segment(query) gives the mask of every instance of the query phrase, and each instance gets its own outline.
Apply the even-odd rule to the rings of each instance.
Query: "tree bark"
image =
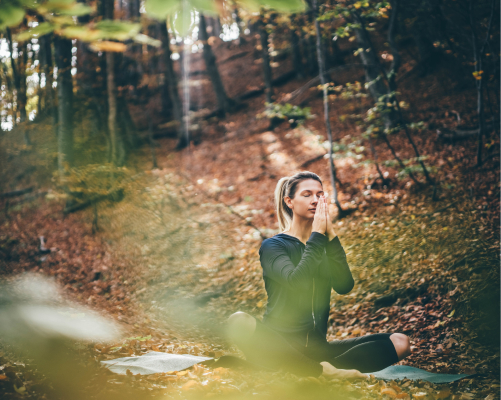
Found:
[[[370,42],[361,17],[358,13],[354,12],[353,15],[355,20],[360,24],[360,28],[354,30],[358,46],[363,49],[360,53],[360,58],[364,66],[366,81],[369,85],[369,91],[374,101],[378,101],[380,97],[387,94],[387,89],[383,81],[380,76],[380,71],[378,65],[377,55],[372,47]],[[388,125],[392,125],[391,119],[386,121]]]
[[[268,34],[266,30],[266,26],[263,20],[263,17],[261,17],[259,23],[259,28],[260,42],[262,49],[262,62],[266,96],[266,100],[269,104],[273,102],[272,98],[273,94],[272,79],[272,70],[271,70],[269,53],[268,44]]]
[[[482,165],[483,160],[482,159],[483,137],[485,133],[485,119],[484,110],[483,91],[484,91],[482,74],[484,73],[482,63],[483,65],[483,57],[486,46],[490,39],[490,33],[494,12],[495,0],[492,1],[491,6],[491,12],[485,39],[480,50],[479,47],[474,21],[473,1],[470,0],[469,7],[470,26],[472,34],[472,41],[474,57],[474,62],[476,75],[477,101],[477,113],[479,125],[479,128],[477,144],[477,167]]]
[[[18,102],[17,106],[19,110],[20,114],[20,123],[27,122],[27,114],[26,110],[27,102],[27,90],[26,71],[28,59],[27,43],[23,42],[22,44],[18,43],[18,74],[20,82],[20,88],[17,100]],[[23,131],[24,141],[26,145],[30,145],[31,143],[29,136],[29,132],[28,128],[26,124],[22,127]],[[19,49],[23,53],[19,55]]]
[[[293,63],[295,72],[298,79],[304,79],[304,68],[302,58],[300,43],[299,37],[296,31],[298,18],[297,19],[295,14],[292,14],[291,17],[290,36],[292,51]]]
[[[26,119],[26,80],[25,76],[27,57],[26,44],[17,43],[18,62],[16,63],[13,53],[14,51],[13,41],[10,29],[6,29],[12,72],[16,93],[16,101],[17,105],[15,114],[13,120],[17,121],[17,112],[19,112],[20,118],[20,122],[24,122]]]
[[[337,208],[340,217],[344,215],[344,211],[340,204],[336,185],[337,177],[336,168],[333,157],[333,141],[329,115],[328,93],[327,88],[328,83],[326,80],[324,68],[324,58],[322,46],[322,37],[319,23],[317,18],[318,10],[317,0],[312,0],[313,16],[316,33],[316,47],[319,70],[319,74],[323,90],[324,119],[329,139],[329,159],[331,184],[333,188],[333,198]]]
[[[110,136],[111,146],[111,162],[118,166],[124,165],[125,159],[125,151],[123,141],[122,141],[117,129],[117,99],[114,68],[115,68],[115,60],[114,53],[110,52],[106,52],[107,82],[108,110],[108,131]]]
[[[71,71],[72,43],[70,39],[66,39],[59,37],[55,37],[56,62],[58,70],[57,77],[58,113],[58,168],[61,175],[65,173],[65,167],[73,165],[73,85]]]
[[[223,117],[226,113],[231,111],[235,105],[235,101],[228,97],[223,84],[218,70],[216,64],[216,59],[209,43],[208,42],[208,35],[206,29],[206,23],[204,15],[200,13],[199,16],[200,20],[199,29],[199,36],[203,44],[203,55],[207,70],[215,92],[220,113]]]
[[[170,40],[166,23],[162,23],[160,28],[162,39],[163,54],[165,67],[164,78],[166,83],[172,109],[172,114],[176,122],[177,120],[177,137],[178,139],[176,149],[181,149],[187,146],[189,142],[188,135],[183,123],[182,114],[182,106],[179,94],[177,77],[174,71],[173,64],[171,57]]]
[[[395,81],[397,72],[401,65],[401,59],[400,54],[397,47],[395,39],[395,33],[397,25],[397,18],[399,11],[399,0],[389,0],[392,8],[390,22],[388,32],[388,42],[390,46],[393,59],[390,68],[390,72],[388,76],[389,87],[391,91],[396,91],[396,85]]]

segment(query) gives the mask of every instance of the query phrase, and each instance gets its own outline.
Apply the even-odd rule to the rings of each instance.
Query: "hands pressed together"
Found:
[[[337,234],[334,229],[329,212],[327,201],[325,196],[321,196],[317,204],[317,208],[315,214],[312,227],[312,231],[318,232],[328,236],[330,242]]]

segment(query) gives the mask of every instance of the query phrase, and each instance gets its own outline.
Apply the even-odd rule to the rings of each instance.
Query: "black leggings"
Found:
[[[355,338],[327,342],[326,338],[316,331],[311,331],[308,336],[308,343],[306,347],[306,334],[289,334],[279,333],[260,321],[256,319],[256,330],[250,339],[236,344],[245,354],[247,361],[262,368],[274,370],[283,369],[299,375],[310,376],[320,376],[324,368],[319,363],[324,361],[328,362],[338,369],[355,369],[363,373],[379,371],[399,361],[395,347],[389,337],[392,333],[382,333],[367,335]]]

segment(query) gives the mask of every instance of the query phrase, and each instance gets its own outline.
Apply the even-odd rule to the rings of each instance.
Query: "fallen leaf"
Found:
[[[388,388],[382,388],[380,393],[383,395],[386,395],[392,398],[396,398],[397,394],[394,389],[390,388],[386,387]]]
[[[451,395],[451,391],[448,389],[444,390],[440,390],[435,396],[436,399],[444,399],[450,396]]]
[[[23,386],[22,385],[19,389],[15,384],[13,386],[16,392],[20,394],[24,394],[26,392],[26,388]]]
[[[194,380],[190,380],[184,384],[181,388],[183,390],[187,390],[201,388],[201,384],[198,382]]]

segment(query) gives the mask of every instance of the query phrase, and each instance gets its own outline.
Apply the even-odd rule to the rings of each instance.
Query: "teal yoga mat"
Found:
[[[203,357],[184,354],[173,354],[153,351],[140,356],[119,358],[100,362],[112,371],[119,374],[126,374],[127,369],[134,374],[145,375],[156,373],[162,373],[170,371],[179,371],[188,368],[197,363],[213,360],[211,357]],[[432,373],[418,368],[407,366],[397,365],[395,366],[390,366],[382,370],[370,373],[365,373],[368,375],[373,374],[377,379],[390,380],[398,380],[406,378],[413,380],[419,379],[434,383],[448,383],[477,374],[450,374]],[[221,366],[230,368],[241,366],[262,369],[262,367],[252,364],[238,357],[228,355],[220,358],[212,365],[215,367]]]
[[[434,383],[448,383],[478,374],[453,374],[433,373],[417,368],[404,365],[396,365],[394,366],[390,366],[382,370],[367,374],[373,374],[377,379],[390,380],[406,379],[417,380],[419,379]]]
[[[394,365],[379,371],[367,373],[364,373],[368,375],[373,374],[377,379],[390,380],[398,380],[406,378],[413,380],[424,380],[433,383],[447,383],[480,374],[453,374],[433,373],[414,367],[402,365]],[[218,359],[213,365],[215,368],[220,366],[228,368],[241,367],[246,367],[263,370],[266,369],[235,356],[227,355]]]

